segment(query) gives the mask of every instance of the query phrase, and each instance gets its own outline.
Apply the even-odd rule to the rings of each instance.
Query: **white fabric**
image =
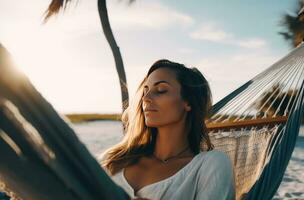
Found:
[[[208,152],[201,152],[194,157],[187,165],[173,175],[165,179],[143,187],[135,195],[133,188],[128,183],[124,175],[124,169],[111,176],[112,180],[121,187],[133,198],[138,197],[147,198],[153,200],[205,200],[226,200],[235,199],[235,190],[233,169],[230,160],[226,154],[217,150],[213,150]]]

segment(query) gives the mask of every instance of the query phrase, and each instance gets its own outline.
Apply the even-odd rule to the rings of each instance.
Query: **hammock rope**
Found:
[[[269,90],[272,87],[277,84],[281,85],[285,84],[286,89],[289,85],[289,89],[293,87],[297,87],[300,83],[300,78],[303,72],[303,59],[299,57],[294,57],[302,54],[297,53],[291,53],[280,61],[275,64],[271,67],[267,69],[259,75],[258,75],[250,81],[250,86],[248,86],[248,89],[241,92],[234,99],[234,101],[227,101],[225,106],[221,106],[220,112],[216,112],[219,114],[213,114],[211,120],[214,122],[219,122],[223,120],[228,120],[235,114],[241,110],[243,110],[243,114],[248,113],[248,114],[243,116],[243,119],[248,118],[246,117],[253,112],[252,108],[254,107],[255,98],[254,97],[258,96],[265,91]],[[278,86],[271,96],[269,96],[267,102],[266,100],[265,105],[260,107],[260,111],[264,108],[274,95],[278,96],[285,91]],[[297,79],[297,86],[295,86],[288,82],[295,82]],[[235,121],[241,118],[242,115],[239,115]],[[263,94],[265,95],[260,97],[261,99],[268,94],[266,93]],[[267,107],[271,108],[272,104]],[[251,106],[245,106],[249,104]],[[285,117],[287,114],[285,111]],[[272,101],[273,103],[276,101]]]
[[[212,114],[207,122],[207,126],[211,140],[216,149],[226,152],[229,156],[234,166],[237,195],[237,199],[271,199],[280,183],[294,147],[299,130],[300,124],[304,114],[303,104],[304,64],[304,45],[302,44],[286,56],[236,90],[213,106]]]

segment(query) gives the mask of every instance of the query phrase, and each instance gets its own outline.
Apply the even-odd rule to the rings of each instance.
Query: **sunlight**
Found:
[[[81,98],[78,96],[84,96],[78,91],[87,91],[87,85],[90,84],[90,80],[84,80],[86,76],[95,80],[100,72],[96,73],[95,71],[77,66],[77,59],[70,54],[71,50],[67,44],[67,36],[65,32],[58,30],[58,26],[51,24],[35,26],[28,24],[20,28],[24,30],[22,34],[20,34],[20,30],[15,30],[13,34],[7,35],[4,38],[4,44],[12,56],[13,60],[19,70],[26,74],[35,87],[58,109],[66,112],[65,106],[76,102],[80,105]],[[89,73],[91,75],[84,76]],[[74,109],[77,106],[73,106]]]
[[[40,72],[49,68],[60,68],[60,66],[56,66],[52,58],[56,58],[61,61],[61,66],[67,65],[63,52],[66,52],[66,50],[62,44],[63,35],[57,34],[51,27],[44,26],[36,27],[33,26],[31,27],[27,27],[20,37],[19,31],[13,32],[16,34],[11,34],[5,41],[8,49],[12,55],[15,62],[20,69],[31,78],[38,79]]]
[[[80,112],[95,112],[100,109],[104,112],[120,111],[120,96],[116,73],[114,68],[105,68],[97,62],[91,60],[90,53],[80,45],[75,44],[75,40],[79,37],[79,31],[76,31],[72,28],[66,26],[66,22],[62,22],[58,20],[54,20],[44,25],[43,24],[31,21],[15,27],[10,27],[10,32],[2,35],[2,40],[4,45],[10,53],[19,70],[26,74],[38,91],[59,111],[63,113]],[[108,99],[112,103],[101,103],[108,100],[102,94],[112,95],[112,100]],[[101,87],[105,85],[110,85],[113,87]],[[101,56],[103,56],[103,50],[101,47]],[[107,73],[106,77],[101,75]],[[94,93],[98,90],[98,94]],[[72,32],[77,33],[72,35]]]

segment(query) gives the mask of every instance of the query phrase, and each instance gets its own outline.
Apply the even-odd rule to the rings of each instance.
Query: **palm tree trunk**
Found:
[[[116,68],[119,78],[121,91],[122,103],[122,107],[123,111],[128,107],[129,99],[127,84],[126,76],[125,72],[122,58],[119,47],[118,47],[113,34],[109,21],[107,9],[106,4],[106,0],[98,0],[98,10],[101,23],[104,33],[105,36],[111,48],[115,61]]]

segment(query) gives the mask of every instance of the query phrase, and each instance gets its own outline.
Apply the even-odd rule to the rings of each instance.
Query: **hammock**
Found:
[[[274,64],[263,72],[252,79],[230,94],[213,106],[212,113],[207,125],[212,142],[216,149],[226,152],[229,156],[234,166],[236,186],[236,199],[271,199],[274,195],[280,184],[292,153],[295,145],[304,111],[304,90],[303,86],[304,82],[304,45],[302,44],[285,57]]]
[[[112,182],[83,144],[79,141],[72,129],[44,98],[38,93],[25,76],[15,70],[4,47],[0,46],[0,184],[0,188],[14,198],[39,200],[50,199],[122,199],[130,199],[123,190]],[[212,114],[208,122],[208,126],[211,139],[216,149],[226,152],[230,157],[234,166],[236,181],[237,199],[271,199],[280,183],[294,147],[299,130],[300,120],[303,116],[303,87],[304,67],[302,58],[304,47],[300,46],[284,58],[236,90],[213,106]]]
[[[8,53],[0,43],[0,160],[0,190],[4,191],[14,199],[35,200],[52,200],[56,199],[73,200],[81,200],[112,199],[123,200],[130,199],[126,193],[112,181],[108,175],[102,170],[99,164],[82,143],[78,139],[74,132],[66,122],[62,119],[48,102],[38,93],[25,76],[16,70],[9,58]]]

